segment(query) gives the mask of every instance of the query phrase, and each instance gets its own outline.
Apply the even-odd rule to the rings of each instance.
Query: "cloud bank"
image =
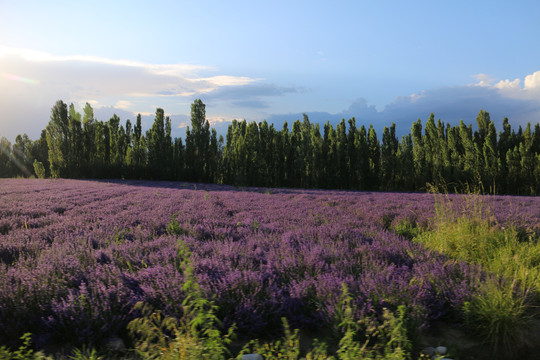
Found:
[[[162,107],[173,121],[173,136],[183,136],[190,121],[189,117],[190,105],[195,98],[201,98],[207,106],[207,117],[222,135],[233,118],[260,121],[265,119],[279,129],[286,120],[290,124],[297,119],[302,119],[302,112],[306,112],[312,122],[337,124],[342,118],[356,117],[357,125],[374,125],[377,131],[395,121],[399,135],[408,133],[412,122],[420,118],[424,123],[432,112],[443,121],[455,124],[461,119],[468,123],[473,123],[480,108],[489,111],[498,128],[505,116],[515,128],[540,121],[540,71],[526,75],[521,79],[497,79],[485,74],[474,75],[475,82],[461,86],[433,88],[397,98],[380,111],[368,103],[363,94],[347,108],[338,113],[322,112],[310,112],[310,108],[298,109],[298,113],[280,113],[279,107],[293,99],[303,99],[302,104],[310,103],[311,92],[302,87],[284,86],[245,76],[236,76],[220,73],[218,69],[202,65],[184,64],[151,64],[134,61],[109,59],[91,56],[59,56],[31,50],[0,47],[0,134],[13,141],[17,134],[27,133],[32,139],[37,139],[49,120],[51,108],[58,99],[75,104],[81,109],[87,101],[93,106],[98,120],[107,120],[115,113],[124,121],[129,118],[133,123],[137,113],[143,114],[143,128],[151,127],[156,107]],[[333,97],[350,97],[355,94],[332,94]]]
[[[157,106],[177,112],[185,109],[194,98],[230,87],[237,89],[260,80],[248,77],[217,74],[218,70],[207,66],[186,64],[152,64],[123,60],[116,60],[90,56],[57,56],[32,50],[0,47],[0,107],[2,111],[0,134],[12,139],[19,133],[26,132],[36,139],[49,120],[50,109],[58,99],[83,106],[87,101],[95,108],[114,106],[115,109],[138,113],[153,112]]]
[[[525,126],[528,121],[534,124],[540,121],[540,70],[525,77],[522,87],[520,79],[498,81],[483,74],[476,75],[477,83],[452,87],[443,87],[424,91],[406,96],[397,97],[393,102],[385,106],[382,111],[378,111],[363,98],[359,98],[346,109],[338,113],[316,112],[306,112],[312,122],[324,123],[329,120],[333,125],[344,119],[355,117],[357,126],[373,124],[377,131],[382,131],[383,127],[395,122],[398,133],[402,135],[410,132],[410,128],[413,122],[420,118],[424,124],[430,114],[434,113],[436,118],[451,124],[458,124],[460,120],[476,125],[476,117],[480,109],[487,110],[500,131],[503,117],[508,117],[512,127]],[[302,119],[302,112],[292,114],[276,114],[269,117],[268,121],[280,126],[286,121],[290,124],[293,120]]]

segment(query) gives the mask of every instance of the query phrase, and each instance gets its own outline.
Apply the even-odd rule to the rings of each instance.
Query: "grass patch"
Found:
[[[507,284],[500,285],[493,281],[488,281],[482,288],[480,294],[472,298],[471,301],[465,303],[464,309],[465,321],[465,325],[486,341],[490,346],[493,353],[503,353],[509,355],[513,349],[521,347],[524,343],[530,329],[528,325],[532,319],[530,304],[527,301],[527,295]]]
[[[514,227],[503,227],[498,224],[489,208],[479,195],[470,194],[458,209],[445,195],[437,195],[436,206],[436,215],[433,221],[432,230],[421,232],[414,238],[416,242],[420,242],[429,248],[457,259],[472,263],[477,263],[490,272],[514,281],[514,285],[537,292],[540,291],[540,244],[537,233],[528,235],[521,230]]]
[[[487,278],[486,282],[480,286],[480,292],[465,304],[464,311],[465,325],[487,343],[493,352],[505,351],[509,352],[523,345],[528,334],[529,326],[533,317],[538,314],[537,307],[540,297],[540,245],[537,234],[528,235],[515,227],[502,227],[496,221],[489,207],[479,194],[468,194],[462,203],[452,202],[447,195],[436,195],[436,214],[430,230],[422,231],[413,240],[421,243],[426,247],[461,261],[479,264],[494,276]]]

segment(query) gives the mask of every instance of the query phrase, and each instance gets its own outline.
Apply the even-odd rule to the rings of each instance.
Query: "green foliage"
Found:
[[[183,229],[180,224],[177,218],[181,215],[179,214],[173,214],[167,226],[166,230],[169,235],[173,235],[177,236],[184,235],[188,234],[188,231]]]
[[[63,101],[59,100],[51,110],[51,115],[50,120],[46,128],[46,137],[49,150],[49,161],[51,169],[51,176],[55,178],[67,176],[68,162],[70,147],[70,138],[68,116],[67,106]]]
[[[5,346],[0,347],[0,359],[5,360],[47,360],[52,359],[39,352],[35,352],[31,347],[31,333],[26,333],[20,338],[23,343],[17,350],[11,351]]]
[[[394,232],[411,240],[419,236],[423,231],[423,230],[416,222],[408,220],[403,220],[392,226]]]
[[[72,356],[71,354],[70,359],[75,360],[101,360],[105,358],[105,357],[99,355],[96,349],[92,348],[93,349],[89,349],[85,347],[81,348],[83,349],[75,348],[72,352]]]
[[[131,321],[128,325],[128,329],[134,339],[137,353],[145,359],[207,359],[214,360],[225,359],[229,352],[227,347],[234,336],[234,327],[230,328],[226,334],[222,334],[220,330],[222,324],[216,315],[217,307],[211,300],[207,300],[203,295],[193,273],[193,268],[190,262],[190,253],[185,244],[179,241],[180,270],[184,272],[185,282],[183,287],[186,297],[183,302],[183,315],[181,319],[165,316],[160,310],[155,311],[149,304],[139,303],[135,308],[141,312],[141,316]]]
[[[186,295],[183,304],[183,316],[179,319],[165,315],[159,310],[154,310],[149,304],[139,303],[134,308],[142,314],[128,324],[128,329],[134,341],[137,354],[144,359],[225,359],[231,356],[228,347],[234,337],[234,327],[230,328],[226,334],[221,333],[222,324],[216,315],[218,309],[214,302],[205,298],[193,274],[193,268],[190,262],[190,251],[184,243],[179,242],[179,270],[183,272],[186,280],[182,289]],[[385,308],[380,321],[375,318],[367,318],[357,322],[354,318],[355,311],[351,295],[344,285],[336,320],[344,334],[339,343],[337,359],[410,359],[411,344],[407,337],[406,322],[406,307],[400,306],[397,310],[397,317]],[[266,359],[285,359],[294,360],[299,359],[301,354],[299,330],[291,330],[286,319],[282,318],[284,334],[282,339],[263,343],[256,339],[247,343],[238,355],[239,360],[243,354],[256,353],[261,355]],[[327,344],[316,339],[304,359],[336,359],[328,354]],[[365,334],[365,339],[361,341],[357,339],[360,334]]]
[[[494,193],[505,193],[535,195],[540,194],[540,124],[528,124],[524,131],[515,132],[505,117],[499,137],[487,111],[480,110],[477,118],[478,132],[462,121],[456,126],[447,125],[431,113],[423,130],[421,120],[414,122],[409,133],[398,141],[395,124],[384,128],[380,140],[373,125],[357,127],[355,119],[343,120],[334,126],[327,121],[321,137],[321,126],[310,122],[307,115],[292,122],[292,130],[285,121],[281,132],[265,121],[260,123],[234,120],[228,128],[225,139],[209,126],[204,103],[198,98],[191,106],[191,126],[186,129],[185,144],[181,138],[172,138],[172,123],[161,108],[157,108],[154,122],[149,130],[143,133],[140,113],[134,126],[127,120],[124,127],[116,114],[107,122],[95,121],[92,107],[87,102],[82,119],[72,103],[69,107],[60,100],[51,108],[51,119],[39,140],[32,142],[26,134],[18,137],[13,148],[6,139],[2,139],[0,158],[0,177],[19,176],[31,176],[32,162],[36,159],[43,164],[47,177],[75,177],[142,178],[225,183],[233,185],[275,187],[332,188],[373,190],[424,191],[427,183],[440,184],[446,182],[459,184],[480,180]]]
[[[355,321],[353,315],[355,311],[351,296],[348,292],[347,287],[343,284],[342,294],[340,302],[340,312],[342,319],[340,326],[344,331],[344,335],[340,341],[336,357],[340,360],[367,359],[409,359],[412,345],[407,336],[406,317],[406,307],[402,305],[397,308],[397,317],[387,309],[383,309],[382,319],[379,320],[374,317],[367,317],[359,321]],[[364,339],[360,342],[359,337],[360,333],[364,333]]]
[[[410,359],[410,353],[412,345],[407,336],[406,325],[407,321],[405,305],[397,308],[397,316],[385,308],[380,320],[375,317],[368,317],[358,321],[354,319],[355,308],[347,287],[343,285],[335,320],[338,324],[339,332],[343,334],[338,344],[338,348],[335,356],[328,355],[328,347],[326,343],[315,339],[311,345],[310,349],[303,358],[307,360],[324,359],[354,360],[359,359]],[[262,355],[264,359],[284,359],[295,360],[300,359],[301,353],[299,330],[291,331],[286,319],[282,318],[284,334],[281,339],[270,342],[261,343],[258,339],[252,340],[244,346],[236,359],[241,359],[242,355],[252,353]]]
[[[487,281],[483,286],[479,295],[473,297],[470,302],[466,302],[464,307],[465,325],[490,345],[491,350],[494,354],[504,351],[508,354],[514,349],[520,347],[524,342],[528,332],[531,330],[530,323],[532,319],[529,304],[527,304],[527,294],[522,290],[517,289],[511,284],[501,284],[495,281]]]
[[[437,195],[437,215],[434,221],[432,230],[424,232],[415,237],[415,241],[420,242],[425,246],[458,260],[478,264],[495,275],[487,278],[481,289],[480,293],[467,302],[464,308],[465,322],[469,329],[490,345],[491,349],[496,352],[503,350],[509,351],[519,346],[525,341],[534,309],[534,297],[538,298],[540,291],[540,246],[536,235],[529,235],[513,227],[503,228],[498,225],[488,206],[478,194],[470,193],[459,208],[444,195]]]
[[[259,340],[253,340],[246,344],[237,358],[241,359],[241,355],[249,353],[255,353],[261,355],[265,359],[282,359],[295,360],[299,358],[300,354],[300,348],[299,331],[298,329],[291,331],[286,318],[282,318],[282,320],[284,331],[283,339],[261,344]],[[319,350],[319,354],[323,355],[323,351]]]
[[[36,160],[35,158],[33,165],[34,171],[38,179],[44,179],[46,175],[45,169],[42,163]]]
[[[179,333],[177,319],[165,316],[159,311],[155,311],[150,305],[143,303],[138,303],[133,309],[140,311],[141,316],[133,320],[129,323],[127,328],[135,339],[136,352],[142,357],[150,359],[159,358],[164,351],[171,351],[173,346],[169,345],[175,342],[175,338]],[[178,340],[182,340],[181,335]]]
[[[516,228],[511,226],[504,228],[498,225],[493,214],[481,196],[474,193],[469,193],[459,208],[444,195],[436,195],[436,216],[433,222],[433,230],[425,232],[416,237],[415,241],[420,242],[432,249],[457,259],[480,264],[489,271],[506,278],[514,279],[520,287],[540,292],[540,244],[537,234],[532,233],[528,234],[526,230]]]

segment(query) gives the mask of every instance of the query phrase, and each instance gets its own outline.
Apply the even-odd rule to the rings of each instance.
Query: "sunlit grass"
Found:
[[[480,285],[480,293],[467,302],[464,309],[465,323],[471,331],[479,335],[483,341],[489,343],[493,352],[504,350],[509,351],[523,344],[532,318],[537,314],[537,307],[540,291],[540,245],[537,234],[529,234],[515,227],[503,227],[498,224],[486,203],[480,195],[472,193],[467,195],[462,203],[458,206],[445,195],[436,195],[436,215],[433,221],[431,230],[421,232],[413,239],[431,249],[460,261],[478,264],[493,276],[487,278],[485,283]]]

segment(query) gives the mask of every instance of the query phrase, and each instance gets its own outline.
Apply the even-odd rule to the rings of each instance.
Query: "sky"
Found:
[[[267,120],[280,129],[284,121],[291,123],[306,113],[312,122],[336,122],[354,117],[358,125],[374,124],[376,130],[396,122],[399,133],[406,133],[419,117],[424,123],[432,112],[443,121],[455,124],[461,119],[473,124],[480,109],[488,111],[498,126],[506,116],[514,127],[540,121],[540,1],[315,1],[206,1],[80,1],[0,0],[0,135],[13,141],[17,134],[25,133],[36,140],[49,121],[51,107],[60,99],[81,111],[87,101],[91,104],[98,120],[108,120],[115,112],[123,121],[135,119],[137,112],[144,115],[143,129],[150,128],[157,107],[163,108],[173,121],[174,136],[183,136],[190,121],[190,106],[196,98],[204,101],[208,120],[222,133],[232,119],[255,121]]]

